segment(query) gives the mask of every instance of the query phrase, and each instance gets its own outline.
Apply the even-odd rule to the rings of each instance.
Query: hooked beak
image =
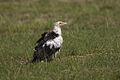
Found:
[[[64,22],[64,25],[68,24],[66,23],[68,22]]]

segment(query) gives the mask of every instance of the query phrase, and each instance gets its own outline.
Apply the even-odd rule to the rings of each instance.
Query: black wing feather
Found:
[[[45,32],[40,36],[42,36],[36,43],[40,44],[38,45],[42,45],[47,41],[53,39],[59,36],[59,35],[52,31],[53,32]]]
[[[42,37],[35,43],[38,43],[44,39],[46,34],[49,32],[45,32],[41,35]]]
[[[35,62],[38,58],[41,62],[41,60],[45,60],[44,59],[49,57],[49,55],[50,57],[52,53],[54,53],[56,52],[54,50],[50,50],[49,46],[42,47],[43,44],[47,41],[55,38],[59,36],[59,35],[52,31],[53,32],[46,32],[42,34],[40,39],[36,42],[37,44],[35,48],[34,54],[33,57],[33,62]],[[54,51],[54,52],[53,52],[53,51]]]

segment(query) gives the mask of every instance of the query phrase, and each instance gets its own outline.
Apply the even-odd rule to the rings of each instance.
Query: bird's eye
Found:
[[[61,21],[59,24],[63,24]]]

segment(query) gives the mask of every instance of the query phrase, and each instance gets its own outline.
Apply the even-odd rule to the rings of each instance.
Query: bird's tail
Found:
[[[38,60],[37,59],[35,56],[31,62],[34,63]]]

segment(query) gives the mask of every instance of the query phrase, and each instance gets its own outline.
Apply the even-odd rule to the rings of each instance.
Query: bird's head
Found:
[[[59,26],[60,27],[67,24],[68,23],[61,21],[59,21],[55,23],[55,26]]]

